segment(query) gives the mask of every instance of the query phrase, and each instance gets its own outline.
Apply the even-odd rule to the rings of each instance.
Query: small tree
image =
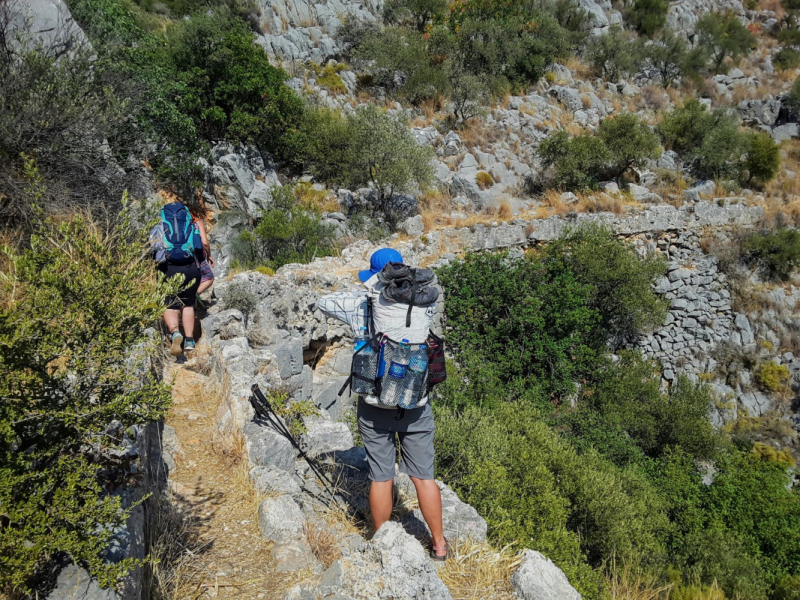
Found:
[[[705,137],[702,144],[695,154],[696,158],[694,169],[696,174],[700,177],[709,179],[724,178],[739,179],[747,148],[746,136],[739,131],[738,126],[731,122],[724,122],[711,129]]]
[[[789,93],[784,102],[784,103],[794,115],[800,114],[800,77],[795,79],[795,80]]]
[[[446,14],[448,6],[447,0],[387,0],[385,5],[383,14],[386,21],[390,23],[398,23],[413,22],[416,28],[420,33],[424,33],[427,25],[432,21]]]
[[[780,50],[773,56],[772,61],[773,65],[778,69],[782,71],[787,70],[793,70],[800,66],[800,52],[792,48],[787,47]]]
[[[671,86],[682,74],[686,67],[687,47],[685,39],[669,30],[664,30],[659,38],[650,43],[644,44],[641,49],[643,62],[658,73],[661,85],[665,89]]]
[[[725,13],[712,13],[702,16],[697,23],[696,30],[699,39],[698,44],[707,49],[710,57],[712,69],[716,74],[723,70],[723,63],[728,59],[735,64],[743,56],[747,56],[757,43],[755,36],[741,23],[735,13],[730,11]]]
[[[612,177],[618,177],[631,168],[641,168],[648,159],[657,159],[661,154],[661,150],[658,135],[651,130],[650,126],[633,113],[624,113],[617,116],[607,118],[603,120],[597,130],[597,136],[605,145],[609,152],[608,174]]]
[[[551,183],[558,187],[573,190],[590,189],[596,186],[602,174],[611,155],[603,141],[590,133],[583,133],[572,138],[563,130],[549,137],[540,144],[538,151],[544,167],[553,167],[554,171]]]
[[[589,42],[586,51],[589,60],[597,73],[605,79],[615,81],[622,77],[626,76],[636,70],[639,59],[637,45],[620,26],[614,25],[606,35],[596,36]]]
[[[631,7],[625,13],[626,18],[631,25],[641,34],[651,37],[656,33],[663,28],[666,23],[666,19],[669,2],[666,0],[635,0]]]
[[[780,164],[780,146],[774,142],[770,135],[764,132],[749,134],[749,145],[747,151],[747,156],[744,165],[748,175],[747,181],[757,180],[764,184],[774,178],[778,171]]]
[[[682,155],[688,155],[697,151],[708,133],[713,129],[720,126],[727,126],[733,122],[732,118],[722,109],[711,111],[696,98],[688,98],[682,106],[665,115],[658,128],[666,147]]]
[[[120,496],[108,492],[129,486],[130,472],[124,440],[128,426],[162,419],[171,401],[169,387],[156,381],[145,366],[155,340],[146,336],[143,330],[161,316],[166,285],[157,284],[152,262],[142,256],[148,230],[133,228],[125,210],[118,223],[108,229],[82,216],[56,221],[40,218],[28,249],[18,255],[4,248],[13,266],[0,274],[0,505],[3,511],[0,532],[0,590],[29,592],[30,579],[56,554],[64,552],[74,561],[83,565],[107,587],[140,561],[128,559],[114,565],[102,558],[115,531],[124,524],[129,511],[123,508]]]

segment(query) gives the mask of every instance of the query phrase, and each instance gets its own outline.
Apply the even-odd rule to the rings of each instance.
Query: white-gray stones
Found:
[[[563,192],[560,197],[561,200],[567,204],[573,204],[578,202],[578,197],[572,192]]]
[[[112,588],[101,588],[98,582],[92,578],[84,568],[71,564],[63,568],[59,574],[55,589],[47,596],[49,600],[71,600],[79,598],[83,600],[115,600],[119,598]]]
[[[560,87],[556,93],[559,101],[567,107],[570,111],[575,112],[583,109],[583,105],[580,93],[576,89],[568,87]]]
[[[282,495],[267,498],[259,505],[259,526],[262,534],[268,541],[279,542],[293,538],[303,534],[306,523],[305,515],[295,501],[289,495]]]
[[[249,423],[243,429],[250,463],[259,466],[273,466],[288,471],[293,467],[296,455],[296,451],[290,441],[284,436],[271,428],[254,423]]]
[[[399,228],[408,235],[416,237],[421,236],[425,230],[423,219],[421,215],[417,215],[409,218],[399,225]]]
[[[315,456],[336,451],[344,451],[354,447],[353,438],[348,426],[344,423],[330,421],[323,412],[323,417],[308,417],[304,419],[307,429],[306,433],[302,437],[302,442],[308,455]]]
[[[257,466],[250,470],[250,478],[256,490],[262,493],[269,493],[286,494],[293,497],[298,497],[301,492],[301,488],[290,473],[282,469],[269,466]]]
[[[783,141],[795,138],[800,137],[800,125],[797,123],[788,123],[775,127],[771,131],[771,135],[774,140],[779,143]]]
[[[684,191],[684,199],[693,202],[699,202],[702,198],[702,196],[710,196],[714,194],[716,187],[714,182],[709,180],[697,181],[693,187]]]
[[[517,595],[524,600],[581,600],[580,594],[572,587],[564,573],[550,560],[540,553],[535,551],[526,549],[523,558],[523,562],[511,578],[511,582]]]

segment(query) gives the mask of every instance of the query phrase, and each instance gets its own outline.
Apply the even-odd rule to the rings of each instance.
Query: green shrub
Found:
[[[378,195],[376,209],[394,225],[397,217],[392,208],[391,199],[394,194],[411,191],[414,186],[424,187],[432,175],[430,164],[432,149],[428,147],[420,147],[402,122],[383,112],[373,104],[360,107],[343,118],[338,112],[328,110],[310,111],[303,132],[306,141],[304,155],[306,167],[318,179],[353,189],[373,185]]]
[[[772,60],[773,65],[778,69],[782,71],[785,70],[792,70],[797,69],[800,64],[800,52],[792,48],[783,48],[773,55]]]
[[[747,150],[747,143],[746,136],[741,133],[737,125],[731,121],[724,120],[706,134],[701,145],[694,153],[695,160],[694,171],[697,176],[706,179],[721,179],[725,178],[736,179],[740,177]]]
[[[123,508],[120,496],[107,491],[129,486],[130,472],[124,439],[130,426],[162,419],[170,403],[170,387],[154,380],[145,362],[156,342],[142,331],[161,316],[166,286],[156,284],[152,263],[141,256],[148,230],[134,229],[126,211],[110,230],[81,216],[55,221],[39,216],[28,250],[11,257],[14,267],[0,273],[0,502],[3,524],[0,534],[0,590],[26,592],[33,576],[48,568],[48,560],[62,552],[86,567],[106,587],[142,561],[129,558],[114,565],[103,560],[113,533],[124,524],[130,509]]]
[[[660,380],[653,364],[633,352],[623,352],[618,363],[608,367],[595,385],[587,389],[581,403],[584,411],[596,412],[606,429],[624,431],[646,456],[654,458],[660,457],[671,448],[679,447],[694,459],[709,459],[720,447],[720,441],[707,417],[711,396],[708,389],[693,384],[685,379],[680,379],[664,395],[660,389]]]
[[[474,75],[484,75],[492,80],[490,87],[495,95],[501,95],[505,85],[520,89],[537,82],[544,74],[548,65],[569,55],[572,49],[573,41],[570,31],[563,26],[556,17],[560,10],[565,24],[574,27],[575,23],[570,24],[567,14],[572,10],[575,14],[572,18],[581,19],[581,11],[572,6],[566,11],[563,3],[556,6],[554,11],[536,2],[488,2],[484,0],[467,0],[454,5],[451,9],[448,24],[450,32],[455,36],[458,60],[465,71]]]
[[[689,61],[687,44],[684,38],[668,30],[664,30],[658,38],[649,43],[642,45],[640,50],[643,62],[658,73],[662,87],[667,90],[682,74],[692,71],[692,66]]]
[[[490,174],[484,171],[479,171],[476,175],[476,181],[480,189],[484,190],[494,185],[494,180]]]
[[[788,381],[790,376],[788,368],[784,365],[779,365],[773,361],[768,361],[760,366],[756,376],[759,383],[764,390],[771,392],[775,392],[784,384]]]
[[[650,126],[633,113],[625,113],[602,120],[597,130],[597,136],[605,145],[610,156],[605,176],[617,178],[630,169],[643,167],[649,159],[656,159],[660,157],[661,151],[658,135],[651,130]]]
[[[764,274],[769,277],[783,280],[788,279],[800,263],[800,232],[794,229],[783,228],[775,231],[755,233],[744,241],[744,249],[748,262],[761,269]]]
[[[725,13],[710,13],[703,16],[698,20],[696,27],[698,38],[698,45],[706,50],[710,58],[712,70],[716,73],[723,71],[726,59],[735,64],[742,56],[746,57],[757,44],[756,38],[739,20],[735,13],[729,11]]]
[[[446,14],[448,7],[447,0],[387,0],[383,9],[383,16],[386,21],[392,23],[412,23],[420,33],[424,33],[426,27],[430,22],[442,17]]]
[[[569,270],[559,268],[554,262],[532,257],[525,260],[507,261],[504,254],[470,254],[463,260],[439,271],[442,284],[447,291],[446,312],[448,320],[448,341],[468,373],[471,366],[486,363],[497,364],[501,370],[493,375],[508,385],[508,394],[549,395],[569,391],[573,388],[573,380],[590,369],[601,343],[597,334],[597,313],[587,306],[590,296],[590,288],[578,282]]]
[[[557,240],[548,245],[545,252],[550,260],[556,261],[574,273],[578,281],[589,286],[592,293],[589,305],[600,314],[604,331],[618,341],[625,338],[631,339],[642,332],[663,324],[668,308],[667,301],[653,292],[652,283],[666,272],[666,263],[654,254],[641,259],[631,247],[620,241],[612,231],[595,225],[585,225],[567,231]]]
[[[777,581],[773,595],[774,600],[800,600],[800,575],[784,575]]]
[[[639,48],[635,41],[618,25],[613,25],[607,34],[594,37],[588,44],[586,50],[586,56],[598,75],[610,81],[616,81],[633,73],[637,70],[640,58],[639,53]]]
[[[141,107],[139,103],[128,99],[109,85],[111,81],[100,81],[93,75],[91,50],[77,48],[69,55],[59,57],[46,55],[42,49],[13,52],[0,51],[0,167],[0,229],[20,227],[29,231],[35,219],[25,192],[25,156],[35,156],[45,186],[39,204],[47,213],[85,210],[102,211],[108,206],[118,206],[117,200],[131,180],[127,175],[119,176],[113,159],[123,160],[140,148],[135,135],[136,119]],[[103,140],[108,140],[109,146],[103,147]]]
[[[663,28],[666,23],[666,19],[669,3],[665,0],[635,0],[625,14],[627,21],[641,34],[651,37],[657,32]]]
[[[710,111],[697,98],[689,98],[681,106],[666,114],[659,125],[658,129],[665,146],[683,156],[689,156],[701,146],[705,138],[712,129],[721,126],[726,127],[733,123],[732,119],[721,109]]]
[[[542,141],[538,149],[544,168],[553,167],[552,183],[557,187],[570,190],[593,189],[602,179],[602,175],[610,156],[608,148],[597,136],[587,132],[571,138],[566,131],[561,130]]]
[[[784,103],[796,116],[800,111],[800,77],[797,77],[794,82],[789,93],[784,102]]]
[[[502,404],[490,410],[473,407],[454,412],[445,400],[434,405],[437,428],[437,472],[488,520],[490,537],[499,544],[515,543],[522,547],[536,547],[561,567],[585,598],[602,598],[598,576],[588,565],[598,567],[613,556],[622,561],[641,557],[644,562],[658,561],[665,553],[660,540],[668,524],[659,495],[641,474],[615,467],[591,450],[579,453],[542,422],[535,408],[523,403]]]
[[[249,318],[249,315],[254,311],[258,303],[258,297],[251,291],[249,286],[244,282],[235,282],[226,288],[223,297],[226,309],[235,309],[241,311],[246,322]]]
[[[382,87],[389,92],[414,104],[433,98],[446,92],[447,83],[445,73],[441,66],[434,66],[425,41],[420,33],[396,27],[389,27],[366,37],[352,54],[356,64],[361,72],[369,74],[373,85]]]
[[[332,229],[323,224],[319,213],[302,206],[292,186],[274,187],[271,192],[274,206],[262,212],[253,228],[240,233],[233,247],[233,259],[241,266],[252,268],[263,265],[275,270],[286,264],[293,263],[308,263],[316,257],[329,256],[334,246],[334,237]]]
[[[780,145],[774,142],[770,135],[764,132],[754,133],[749,136],[749,146],[747,150],[747,156],[744,163],[744,168],[747,172],[748,176],[748,182],[754,180],[764,183],[773,179],[777,174],[780,164]]]

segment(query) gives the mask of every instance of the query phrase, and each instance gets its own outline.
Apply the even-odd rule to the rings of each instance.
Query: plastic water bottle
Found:
[[[406,376],[408,380],[405,387],[403,398],[400,403],[401,407],[410,408],[415,407],[419,400],[422,392],[422,388],[428,364],[428,357],[427,346],[423,344],[415,348],[411,354]]]
[[[410,355],[410,346],[407,339],[403,339],[394,353],[392,360],[389,366],[384,389],[382,393],[382,398],[393,405],[397,404],[403,399],[403,392],[407,383],[405,380],[407,374]]]
[[[366,327],[362,327],[360,334],[355,340],[353,362],[353,371],[361,376],[374,379],[376,375],[373,364],[375,352],[374,348],[368,343],[369,339],[367,336]],[[370,394],[374,393],[374,383],[361,379],[354,378],[352,382],[352,388],[354,393],[361,394]]]

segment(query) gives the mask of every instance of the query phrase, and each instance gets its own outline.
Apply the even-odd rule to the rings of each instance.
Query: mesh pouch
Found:
[[[429,358],[428,369],[428,386],[432,387],[446,380],[446,370],[444,344],[444,340],[430,331],[427,341]]]
[[[379,364],[381,347],[379,336],[375,336],[363,345],[358,351],[354,352],[351,371],[352,375],[352,391],[357,394],[362,394],[371,395],[375,394],[377,389],[376,382]]]
[[[397,407],[407,409],[416,408],[420,400],[425,394],[427,390],[428,372],[427,368],[421,375],[406,368],[406,375],[400,379],[393,378],[389,372],[391,363],[395,354],[399,348],[399,344],[386,338],[383,348],[383,355],[386,367],[384,375],[381,379],[380,404],[387,407]],[[427,348],[420,349],[415,343],[411,352],[409,363],[413,360],[415,352],[428,352]]]

